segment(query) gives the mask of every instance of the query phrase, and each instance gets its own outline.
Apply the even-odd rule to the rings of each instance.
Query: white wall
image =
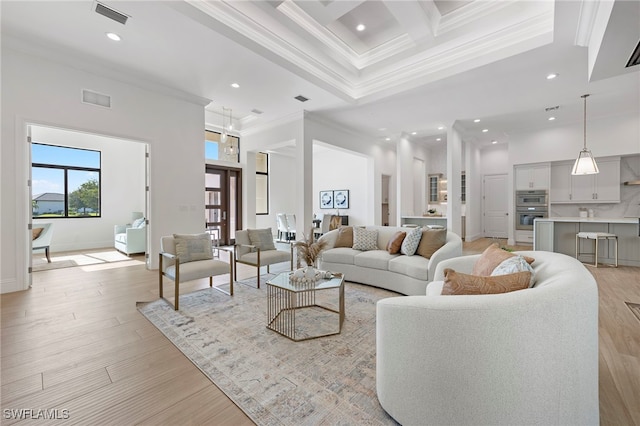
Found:
[[[148,82],[141,81],[139,85],[129,84],[46,59],[37,55],[17,51],[2,44],[2,77],[1,200],[0,288],[2,292],[26,289],[30,283],[26,265],[31,255],[27,227],[31,206],[26,183],[29,173],[29,151],[26,139],[27,124],[39,124],[149,143],[150,157],[150,190],[149,229],[151,246],[149,252],[152,267],[156,268],[160,236],[177,232],[199,232],[203,229],[204,147],[203,139],[204,105],[208,100],[182,93],[173,92],[176,96],[140,88],[149,86]],[[112,108],[108,109],[80,103],[81,89],[89,89],[112,96]]]
[[[33,223],[52,222],[54,230],[51,245],[51,252],[108,247],[113,247],[114,225],[131,223],[131,212],[144,212],[145,208],[144,188],[145,184],[145,144],[90,134],[38,126],[34,126],[31,133],[33,142],[96,150],[101,151],[101,218],[45,219],[34,219]]]
[[[292,179],[292,171],[295,167],[295,159],[291,157],[274,153],[269,153],[269,215],[256,215],[256,228],[272,228],[273,235],[277,235],[277,230],[276,213],[294,213],[295,209],[295,179]]]
[[[367,158],[363,156],[336,149],[325,148],[314,154],[313,193],[313,210],[321,219],[323,214],[337,214],[337,209],[320,209],[319,202],[319,192],[326,190],[349,190],[349,209],[340,209],[340,215],[349,215],[349,225],[370,225],[370,195],[368,191],[369,186],[367,168]]]
[[[481,175],[502,174],[508,174],[510,165],[509,156],[509,152],[507,144],[502,144],[493,146],[482,149],[480,152],[480,171]]]

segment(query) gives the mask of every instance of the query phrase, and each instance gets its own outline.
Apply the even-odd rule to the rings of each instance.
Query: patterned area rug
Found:
[[[255,279],[234,287],[234,296],[230,297],[209,288],[180,296],[180,311],[176,312],[163,300],[139,304],[137,308],[258,425],[353,425],[357,424],[388,425],[398,424],[381,408],[376,395],[375,374],[376,365],[375,346],[375,303],[382,298],[398,296],[395,292],[345,282],[345,303],[346,317],[341,334],[296,343],[266,327],[266,276],[262,276],[261,289],[255,289]]]
[[[633,303],[629,302],[625,302],[625,303],[636,317],[637,317],[638,320],[640,320],[640,304]]]

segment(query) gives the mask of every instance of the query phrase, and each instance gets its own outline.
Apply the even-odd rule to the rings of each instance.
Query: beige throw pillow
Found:
[[[480,276],[464,274],[449,268],[444,270],[445,279],[441,295],[467,295],[496,294],[525,289],[529,287],[531,273],[527,271],[505,275],[493,276]]]
[[[40,235],[44,229],[45,228],[32,228],[32,240],[36,240]]]
[[[403,242],[407,234],[406,232],[402,231],[397,231],[390,240],[387,246],[387,251],[391,254],[395,254],[399,253]]]
[[[248,232],[250,241],[252,245],[261,250],[276,250],[276,248],[273,240],[273,236],[271,228],[267,228],[265,229],[249,229]]]
[[[432,255],[446,243],[447,229],[429,229],[423,229],[421,238],[417,249],[416,254],[429,259]]]
[[[476,262],[473,269],[472,274],[480,276],[490,276],[495,268],[506,259],[517,255],[499,248],[498,243],[494,243],[487,248]],[[534,258],[523,256],[526,262],[530,264],[534,262]]]
[[[201,234],[174,234],[175,245],[176,249],[176,255],[179,259],[181,264],[193,261],[205,260],[213,258],[210,234],[203,233]]]
[[[334,247],[346,247],[351,248],[353,245],[353,227],[349,226],[344,226],[339,228],[338,229],[338,235]]]

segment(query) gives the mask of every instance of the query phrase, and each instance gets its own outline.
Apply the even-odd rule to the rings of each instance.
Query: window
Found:
[[[205,160],[219,160],[236,163],[239,163],[239,149],[240,141],[238,137],[228,135],[224,142],[221,141],[221,134],[213,131],[205,130]]]
[[[260,152],[256,154],[256,215],[265,215],[269,214],[269,176],[268,172],[269,168],[269,156],[265,153]]]
[[[461,177],[461,203],[464,204],[466,203],[466,173],[464,172],[462,172]]]
[[[36,143],[32,143],[32,218],[47,218],[64,217],[68,218],[87,217],[101,217],[101,211],[101,155],[100,151],[65,147]]]

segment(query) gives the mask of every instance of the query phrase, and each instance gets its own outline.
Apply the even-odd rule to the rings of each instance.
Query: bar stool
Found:
[[[618,238],[616,234],[609,233],[603,232],[580,232],[576,234],[576,259],[578,259],[579,254],[579,239],[595,240],[595,262],[592,266],[598,267],[598,245],[600,239],[606,240],[604,241],[613,240],[614,241],[615,257],[615,265],[607,265],[617,267],[618,265]]]

